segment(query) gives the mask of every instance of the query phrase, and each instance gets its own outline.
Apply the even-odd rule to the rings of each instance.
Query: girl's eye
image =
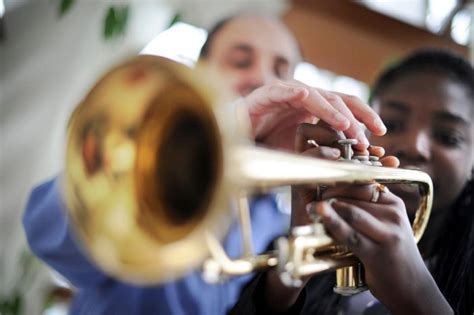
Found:
[[[435,130],[434,134],[434,138],[440,143],[445,146],[456,148],[454,147],[459,147],[463,144],[465,140],[463,136],[463,135],[456,131],[450,130],[446,130],[438,129],[440,130]]]

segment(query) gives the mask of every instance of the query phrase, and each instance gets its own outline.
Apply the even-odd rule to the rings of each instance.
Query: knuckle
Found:
[[[347,238],[346,241],[349,246],[355,246],[359,245],[360,241],[360,237],[358,233],[354,231],[352,231]]]
[[[325,95],[326,100],[331,103],[337,103],[342,102],[342,98],[337,95],[332,93],[329,93]]]
[[[387,212],[388,215],[390,219],[394,224],[399,225],[402,223],[403,219],[403,214],[399,211],[397,207],[388,207]]]
[[[403,238],[401,232],[400,234],[398,229],[395,229],[387,233],[386,239],[385,239],[387,243],[393,246],[395,246],[401,243]]]
[[[403,200],[399,197],[395,195],[392,194],[393,198],[393,203],[395,208],[401,210],[405,211],[405,204]]]
[[[346,222],[350,224],[358,221],[361,219],[361,215],[358,211],[357,212],[353,206],[349,205],[347,208],[347,209],[343,214],[342,216]]]
[[[350,218],[352,222],[357,222],[361,220],[362,218],[361,213],[358,211],[351,211],[351,215]]]

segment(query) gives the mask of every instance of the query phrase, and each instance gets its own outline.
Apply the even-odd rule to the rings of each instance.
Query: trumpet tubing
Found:
[[[316,224],[297,231],[280,242],[280,252],[255,256],[251,254],[250,237],[244,237],[247,256],[234,260],[229,259],[217,241],[226,233],[231,218],[227,210],[229,199],[244,192],[265,191],[277,186],[305,184],[372,183],[417,183],[423,199],[413,225],[414,235],[418,241],[426,226],[432,204],[432,183],[428,175],[422,172],[327,161],[259,148],[229,136],[224,122],[231,120],[218,116],[224,100],[204,83],[206,78],[183,66],[160,57],[139,56],[117,67],[105,75],[78,106],[71,118],[69,126],[64,179],[64,195],[73,223],[84,246],[94,261],[106,271],[123,280],[144,284],[163,282],[180,276],[205,262],[208,273],[240,275],[264,268],[279,267],[283,274],[295,281],[303,275],[354,265],[357,261],[353,254],[337,245],[324,233],[324,229]],[[248,217],[242,215],[244,234],[249,233]]]

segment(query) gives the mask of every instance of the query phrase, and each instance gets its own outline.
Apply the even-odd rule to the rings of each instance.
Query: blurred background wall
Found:
[[[38,265],[27,266],[25,250],[26,246],[20,221],[28,194],[33,186],[57,174],[62,169],[65,132],[67,120],[72,110],[99,76],[111,65],[128,55],[135,54],[165,27],[172,16],[172,11],[168,6],[158,2],[148,1],[138,5],[132,4],[126,34],[115,40],[105,40],[103,34],[103,21],[111,2],[105,1],[77,1],[66,14],[59,16],[60,1],[42,1],[13,2],[7,10],[2,22],[0,82],[1,86],[0,129],[0,193],[0,300],[13,299],[17,291],[26,292],[23,300],[42,302],[40,292],[51,280]],[[23,314],[37,314],[37,307],[34,302],[30,309],[25,309]]]

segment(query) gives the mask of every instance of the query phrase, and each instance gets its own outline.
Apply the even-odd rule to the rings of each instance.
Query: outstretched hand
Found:
[[[302,123],[313,123],[321,119],[337,131],[343,131],[347,138],[354,138],[358,140],[357,149],[366,149],[369,143],[364,132],[364,126],[375,135],[384,135],[386,129],[380,117],[366,104],[357,97],[340,93],[327,91],[309,86],[297,81],[285,82],[276,80],[276,82],[262,86],[240,100],[247,109],[251,124],[252,133],[256,141],[273,148],[293,150],[295,136],[298,125]]]

